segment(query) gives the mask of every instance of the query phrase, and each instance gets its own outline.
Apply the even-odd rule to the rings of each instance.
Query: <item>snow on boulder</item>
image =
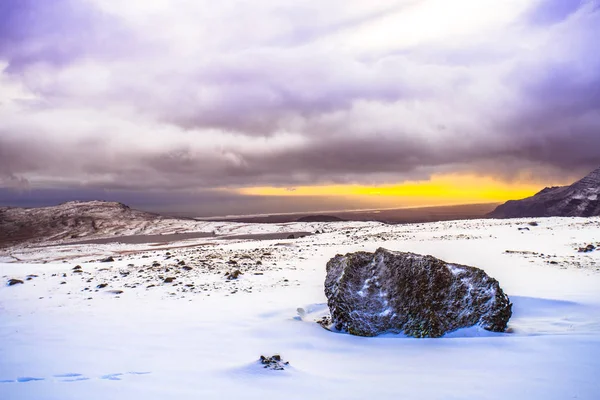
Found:
[[[327,263],[327,274],[325,282],[325,291],[331,316],[331,329],[361,336],[374,336],[388,332],[401,333],[415,337],[440,337],[456,329],[478,325],[487,330],[497,332],[505,332],[511,313],[512,305],[497,281],[478,268],[448,263],[432,256],[392,251],[380,248],[375,253],[359,252],[336,256]]]

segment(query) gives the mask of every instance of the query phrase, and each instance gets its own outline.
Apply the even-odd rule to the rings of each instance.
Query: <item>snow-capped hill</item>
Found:
[[[7,207],[0,208],[0,246],[33,241],[41,241],[83,238],[91,238],[114,235],[147,233],[155,227],[157,223],[170,220],[159,215],[132,209],[124,204],[115,202],[93,201],[86,202],[72,201],[57,206],[27,209]]]
[[[545,188],[534,196],[521,200],[516,200],[510,201],[500,206],[487,216],[494,218],[546,217],[557,216],[572,217],[581,217],[600,216],[600,167],[582,179],[569,186]]]

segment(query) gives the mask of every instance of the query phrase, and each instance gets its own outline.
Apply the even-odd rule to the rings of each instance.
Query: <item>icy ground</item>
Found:
[[[353,222],[258,225],[207,223],[206,229],[224,233],[323,232],[309,237],[281,240],[230,240],[200,239],[168,244],[136,245],[88,245],[9,249],[0,255],[0,400],[191,399],[349,399],[600,399],[600,250],[581,253],[578,248],[600,244],[600,219],[553,218],[543,219],[462,221],[390,226],[377,223]],[[370,339],[328,332],[314,322],[327,311],[323,291],[326,261],[336,254],[360,250],[374,251],[378,247],[433,255],[447,261],[479,267],[497,279],[514,304],[509,333],[495,334],[473,328],[456,331],[440,339],[415,339],[391,335]],[[283,371],[263,368],[258,358],[278,354],[288,363]],[[225,273],[241,270],[238,279],[228,280]],[[24,280],[24,284],[5,286],[10,278]],[[115,262],[97,261],[111,255]]]

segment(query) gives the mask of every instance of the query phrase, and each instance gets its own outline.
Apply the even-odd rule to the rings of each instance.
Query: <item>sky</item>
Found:
[[[33,206],[54,204],[69,200],[113,199],[143,208],[164,211],[181,210],[206,215],[401,207],[493,202],[529,196],[546,186],[568,184],[600,165],[600,0],[255,0],[251,1],[157,0],[1,0],[0,5],[0,204]]]

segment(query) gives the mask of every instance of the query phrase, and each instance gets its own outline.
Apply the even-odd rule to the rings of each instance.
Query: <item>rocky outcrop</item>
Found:
[[[280,355],[275,355],[268,357],[261,355],[260,358],[260,363],[263,367],[268,369],[281,371],[285,369],[290,363],[283,360]]]
[[[90,239],[119,236],[164,233],[169,233],[175,230],[194,229],[196,221],[184,219],[175,219],[133,209],[121,203],[116,202],[94,201],[85,202],[77,201],[72,201],[55,206],[35,208],[24,208],[0,207],[0,248],[12,246],[19,244],[28,244],[48,241],[75,242],[84,239]]]
[[[375,253],[359,252],[336,256],[327,263],[325,290],[331,315],[331,329],[361,336],[374,336],[388,332],[401,333],[415,337],[440,337],[456,329],[478,325],[487,330],[497,332],[505,332],[511,313],[512,305],[496,281],[480,269],[468,266],[447,263],[434,257],[402,252],[395,252],[380,248]]]
[[[549,217],[555,216],[570,217],[581,217],[600,216],[600,167],[594,171],[582,179],[569,186],[561,187],[554,187],[546,188],[533,196],[522,200],[511,200],[499,206],[487,216],[493,218]]]

